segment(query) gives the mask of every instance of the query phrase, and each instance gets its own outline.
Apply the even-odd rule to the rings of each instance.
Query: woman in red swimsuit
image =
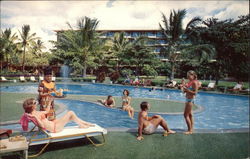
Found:
[[[61,118],[50,121],[46,118],[46,113],[47,115],[50,111],[50,107],[46,107],[48,108],[44,111],[38,111],[36,110],[37,106],[37,103],[34,98],[30,98],[26,100],[25,100],[23,104],[23,108],[24,108],[26,114],[31,118],[35,118],[40,127],[51,132],[56,133],[54,132],[59,132],[63,130],[65,125],[70,121],[73,121],[78,124],[80,128],[87,128],[95,125],[92,124],[87,122],[86,122],[77,117],[75,113],[73,111],[69,111],[62,117]],[[48,102],[52,102],[52,100],[51,100]]]
[[[194,102],[195,95],[196,95],[198,91],[199,83],[197,80],[197,74],[193,71],[188,71],[187,73],[187,77],[189,81],[187,84],[184,84],[184,81],[181,87],[186,94],[186,100],[185,105],[184,116],[188,129],[189,130],[184,133],[186,134],[192,134],[193,132],[193,127],[194,123],[192,111],[192,107]]]

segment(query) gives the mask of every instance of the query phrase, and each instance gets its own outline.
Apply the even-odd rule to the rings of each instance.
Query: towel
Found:
[[[28,131],[28,127],[29,121],[31,121],[36,125],[38,126],[38,121],[37,123],[36,119],[32,118],[27,115],[27,113],[24,113],[21,117],[19,122],[20,122],[21,125],[23,130],[26,131]]]

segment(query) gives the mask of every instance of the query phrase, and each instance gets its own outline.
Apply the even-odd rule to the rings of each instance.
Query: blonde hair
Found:
[[[34,104],[35,99],[33,98],[28,98],[30,99],[26,99],[23,103],[23,108],[25,111],[25,113],[31,113],[33,110],[33,106],[35,103]]]
[[[196,73],[192,70],[189,70],[187,73],[187,75],[193,75],[195,80],[197,80],[197,78],[198,78]]]

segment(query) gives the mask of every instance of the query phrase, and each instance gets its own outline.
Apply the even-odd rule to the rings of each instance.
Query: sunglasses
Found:
[[[29,105],[37,105],[38,103],[38,101],[34,101]]]

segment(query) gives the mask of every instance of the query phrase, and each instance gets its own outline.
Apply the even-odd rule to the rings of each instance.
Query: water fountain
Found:
[[[65,82],[70,82],[71,80],[69,77],[70,69],[68,65],[62,65],[60,69],[60,74],[62,78],[62,81]]]

